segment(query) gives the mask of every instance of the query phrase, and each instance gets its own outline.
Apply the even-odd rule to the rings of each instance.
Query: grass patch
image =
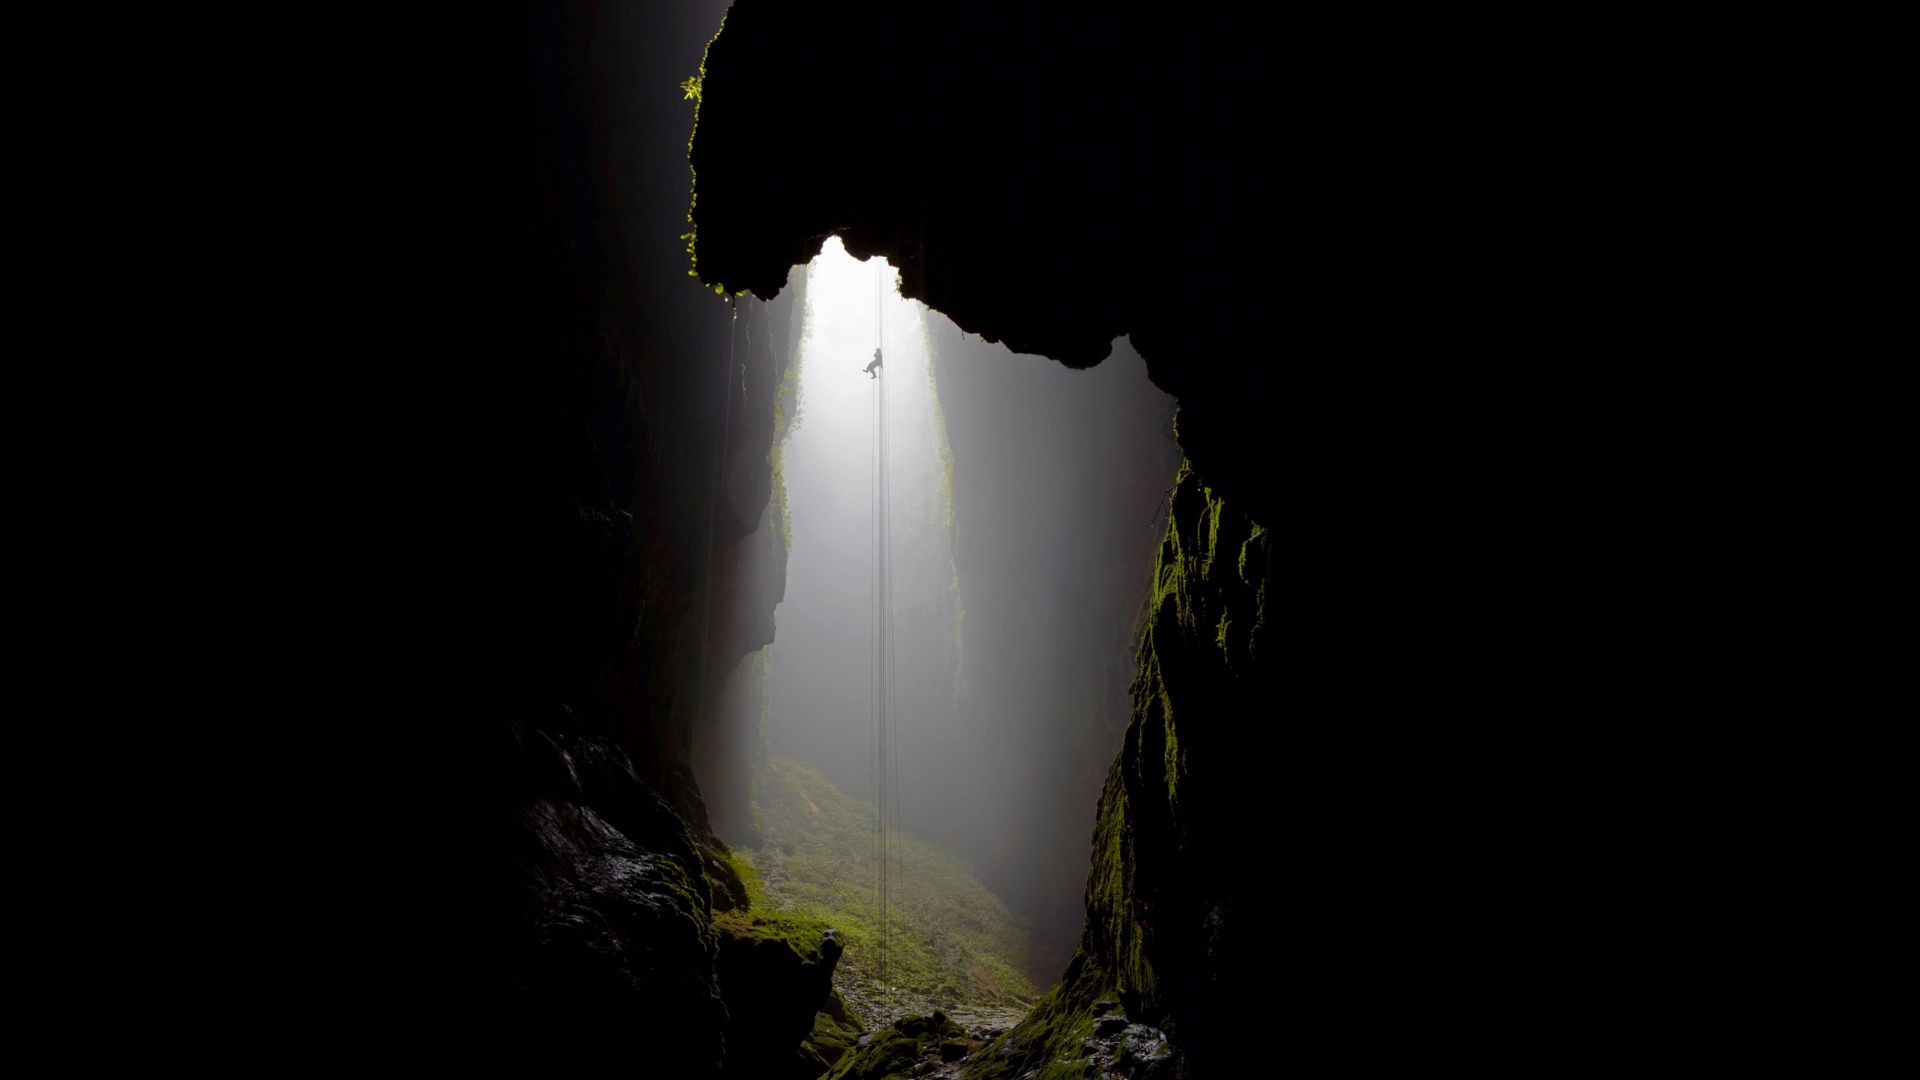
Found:
[[[848,798],[811,765],[774,755],[757,777],[755,801],[764,847],[732,855],[757,912],[776,910],[784,917],[838,929],[847,949],[836,972],[836,982],[869,990],[878,987],[877,950],[880,907],[876,896],[871,804]],[[1022,970],[1029,952],[1028,933],[996,896],[979,883],[961,857],[903,833],[894,840],[889,981],[898,991],[939,1004],[996,1003],[1025,1005],[1037,992]]]

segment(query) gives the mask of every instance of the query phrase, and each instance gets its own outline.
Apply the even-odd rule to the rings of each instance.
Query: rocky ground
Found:
[[[895,1080],[900,1077],[957,1080],[998,1064],[1001,1068],[1022,1055],[1015,1040],[1004,1037],[1025,1015],[1024,1010],[987,1006],[899,1018],[891,1027],[862,1034],[844,1060],[829,1075],[827,1080]],[[1072,1048],[1073,1059],[1059,1062],[1094,1080],[1180,1080],[1185,1074],[1163,1031],[1130,1020],[1116,1011],[1097,1017],[1088,1035]],[[1031,1070],[1022,1073],[1023,1080],[1036,1074]]]
[[[938,1077],[958,1079],[964,1060],[988,1046],[988,1042],[938,1010],[930,1015],[901,1018],[889,1027],[861,1035],[854,1048],[828,1076],[828,1080],[894,1080],[901,1077]]]
[[[876,987],[861,980],[836,980],[836,985],[845,999],[865,1022],[868,1031],[878,1030],[906,1017],[931,1015],[937,1010],[961,1026],[970,1036],[990,1040],[1010,1030],[1027,1016],[1029,1008],[1015,1004],[998,1005],[989,1003],[967,1004],[938,1003],[920,996],[898,991],[883,998]]]

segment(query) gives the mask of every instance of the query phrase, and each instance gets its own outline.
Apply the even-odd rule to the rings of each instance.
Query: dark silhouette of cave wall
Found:
[[[745,4],[736,5],[710,56],[701,135],[691,150],[701,180],[696,215],[701,279],[769,297],[778,293],[790,265],[810,259],[824,236],[837,232],[854,255],[884,254],[900,271],[905,295],[925,301],[967,331],[1080,368],[1101,361],[1116,338],[1129,335],[1157,384],[1182,401],[1181,446],[1200,468],[1262,512],[1275,497],[1262,452],[1273,413],[1274,362],[1257,304],[1280,288],[1262,239],[1272,235],[1271,168],[1262,153],[1268,43],[1257,11],[1167,11],[1084,4]],[[1314,303],[1318,287],[1289,280],[1287,303]]]
[[[1152,807],[1104,799],[1081,962],[1038,1025],[1073,1014],[1084,986],[1175,1030],[1201,1061],[1231,1058],[1250,1003],[1267,1058],[1336,1040],[1343,1053],[1510,1057],[1634,1041],[1650,1003],[1685,1016],[1669,958],[1647,946],[1677,891],[1686,927],[1712,923],[1687,857],[1649,825],[1696,824],[1642,758],[1710,773],[1670,695],[1645,672],[1685,667],[1687,621],[1653,588],[1666,538],[1699,522],[1619,421],[1640,418],[1673,343],[1646,313],[1677,311],[1702,250],[1675,262],[1645,222],[1712,198],[1705,184],[1669,185],[1685,154],[1634,142],[1641,127],[1604,106],[1628,74],[1579,51],[1585,27],[1339,7],[1121,12],[1088,5],[742,3],[712,56],[699,144],[701,273],[768,299],[828,231],[902,268],[907,290],[971,330],[1074,366],[1092,363],[1124,332],[1180,408],[1178,436],[1204,494],[1173,504],[1180,536],[1263,525],[1273,547],[1266,610],[1279,623],[1278,670],[1194,710],[1169,680],[1169,727],[1157,723],[1145,679],[1108,797],[1154,786],[1152,729],[1206,724],[1210,760],[1231,757],[1240,775],[1190,771]],[[668,1075],[709,1076],[724,1050],[704,912],[728,883],[711,869],[685,753],[705,670],[724,669],[702,631],[711,552],[753,530],[713,515],[727,404],[710,365],[728,344],[728,310],[686,285],[678,235],[686,104],[676,96],[720,7],[537,3],[514,8],[501,123],[507,195],[472,222],[514,298],[493,349],[507,358],[512,471],[499,506],[455,508],[450,543],[469,514],[506,513],[513,554],[499,570],[517,659],[494,673],[505,722],[487,729],[501,796],[500,941],[474,941],[507,972],[495,987],[518,1031],[617,1050]],[[1165,843],[1189,785],[1210,784],[1261,884],[1236,879],[1217,840],[1192,852],[1215,863],[1170,894]],[[1201,574],[1228,602],[1249,587],[1235,558]],[[1178,621],[1164,641],[1204,656],[1206,627]],[[1205,946],[1217,906],[1223,935],[1247,950],[1229,957]]]
[[[1251,732],[1267,720],[1255,710],[1283,699],[1283,623],[1272,533],[1246,517],[1183,466],[1170,494],[1134,658],[1131,715],[1098,801],[1082,936],[1057,989],[973,1065],[969,1080],[1013,1080],[1081,1058],[1100,1017],[1118,1006],[1128,1022],[1165,1030],[1181,1064],[1151,1076],[1236,1076],[1273,1051],[1275,1002],[1289,983],[1316,992],[1311,940],[1323,928],[1291,921],[1303,905],[1285,902],[1290,890],[1315,887],[1285,855],[1302,847],[1298,826],[1275,813],[1300,795],[1295,762],[1283,754],[1264,755]],[[1272,963],[1275,951],[1297,957],[1291,966]]]
[[[487,894],[457,901],[487,910],[488,935],[467,945],[488,972],[489,1033],[507,1047],[617,1060],[676,1076],[715,1076],[724,1062],[794,1055],[796,1047],[726,1046],[726,987],[710,912],[745,903],[716,843],[691,767],[692,738],[737,659],[772,639],[772,613],[784,584],[782,548],[766,528],[774,391],[792,300],[723,299],[688,276],[683,232],[691,182],[684,151],[694,109],[678,85],[695,71],[726,4],[523,3],[511,9],[498,74],[502,109],[486,136],[500,151],[500,195],[471,222],[490,242],[487,265],[505,284],[500,334],[486,346],[505,374],[508,465],[501,503],[472,511],[505,517],[509,559],[475,589],[500,589],[511,632],[507,661],[490,673],[503,709],[487,736],[498,799],[489,811],[497,840]],[[721,752],[705,764],[729,803],[745,797],[723,786],[741,770]],[[808,1017],[818,1002],[791,1003]]]
[[[1398,15],[1335,6],[1126,9],[1090,4],[793,4],[740,0],[711,55],[698,142],[700,272],[767,297],[827,233],[901,268],[904,291],[986,338],[1079,367],[1128,334],[1156,384],[1178,399],[1177,438],[1192,470],[1171,511],[1155,620],[1141,644],[1132,719],[1100,806],[1082,945],[1060,992],[972,1076],[993,1077],[1073,1057],[1104,998],[1175,1035],[1199,1077],[1259,1075],[1248,1065],[1337,1045],[1392,1056],[1438,1045],[1500,1050],[1603,1043],[1631,1021],[1611,990],[1633,977],[1616,955],[1668,968],[1618,929],[1657,922],[1606,897],[1657,894],[1665,879],[1631,854],[1663,843],[1610,789],[1607,768],[1638,778],[1659,739],[1613,739],[1616,723],[1661,696],[1634,641],[1672,635],[1641,617],[1672,605],[1644,588],[1656,560],[1640,539],[1674,518],[1644,454],[1594,404],[1636,415],[1635,393],[1662,394],[1658,374],[1625,358],[1666,355],[1625,236],[1643,238],[1667,159],[1604,107],[1616,82],[1577,46],[1579,27],[1502,26],[1446,8]],[[1242,610],[1264,591],[1265,630],[1255,635]]]
[[[777,583],[740,580],[740,546],[756,527],[771,485],[764,453],[771,440],[771,325],[785,328],[785,308],[772,317],[751,299],[734,308],[687,278],[678,205],[692,183],[682,153],[692,109],[676,88],[725,9],[722,4],[658,15],[627,5],[529,5],[519,59],[526,78],[514,103],[512,204],[502,209],[514,253],[510,384],[517,607],[522,634],[517,691],[523,715],[540,718],[563,706],[583,730],[611,736],[632,752],[645,781],[683,791],[688,735],[701,709],[703,672],[724,673],[736,655],[771,636],[770,603],[749,618],[732,594],[743,583],[777,597]],[[670,33],[678,49],[659,44]]]
[[[1267,467],[1274,430],[1272,317],[1248,300],[1267,284],[1269,216],[1264,169],[1248,138],[1263,109],[1264,45],[1240,16],[1166,18],[1077,5],[892,7],[875,4],[787,5],[741,2],[710,52],[694,162],[701,180],[696,215],[702,279],[775,296],[790,264],[809,258],[823,236],[838,233],[855,256],[882,255],[900,269],[903,291],[948,315],[961,329],[1080,368],[1102,361],[1115,338],[1129,334],[1155,383],[1179,398],[1178,439],[1194,470],[1235,505],[1236,550],[1206,563],[1223,574],[1256,521],[1272,521],[1278,486]],[[1189,593],[1156,582],[1149,610],[1158,621],[1174,593],[1178,635],[1141,643],[1142,671],[1202,671],[1188,680],[1134,679],[1134,720],[1100,806],[1082,941],[1062,990],[1008,1039],[1026,1052],[995,1055],[1000,1067],[1040,1065],[1078,1050],[1097,1000],[1117,994],[1133,1020],[1168,1030],[1201,1076],[1229,1075],[1251,1030],[1249,1007],[1266,972],[1246,955],[1258,943],[1228,831],[1251,820],[1250,733],[1269,702],[1276,648],[1251,649],[1252,624],[1196,627]],[[949,420],[956,437],[956,521],[964,528],[970,508],[959,499],[965,432],[995,428],[991,405]],[[1199,530],[1206,545],[1219,520],[1198,520],[1176,499],[1174,526]],[[1210,650],[1238,665],[1225,682],[1204,674]],[[1018,578],[1018,565],[976,563],[984,577]],[[1112,582],[1116,595],[1136,604],[1142,587]],[[1238,588],[1264,580],[1264,555]],[[1083,602],[1086,608],[1112,608],[1112,595]],[[1086,828],[1085,809],[1058,819]]]

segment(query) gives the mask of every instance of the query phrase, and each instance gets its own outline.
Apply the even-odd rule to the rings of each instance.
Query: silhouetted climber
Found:
[[[865,367],[864,371],[869,374],[870,379],[877,378],[876,369],[882,367],[881,351],[879,347],[874,350],[874,358],[870,364]]]

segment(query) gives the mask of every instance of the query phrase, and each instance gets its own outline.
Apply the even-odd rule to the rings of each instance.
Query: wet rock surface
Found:
[[[953,1075],[959,1059],[983,1043],[970,1038],[964,1028],[941,1011],[930,1015],[905,1017],[888,1027],[862,1035],[854,1048],[828,1076],[830,1080],[886,1080],[891,1077]]]
[[[1122,1017],[1108,1017],[1096,1026],[1096,1036],[1082,1042],[1088,1065],[1087,1075],[1105,1080],[1173,1080],[1180,1075],[1179,1058],[1163,1032],[1143,1024],[1130,1024]]]
[[[828,1075],[834,1080],[845,1077],[855,1080],[884,1080],[889,1077],[959,1078],[972,1057],[988,1049],[994,1040],[1018,1024],[1026,1013],[1020,1008],[983,1005],[933,1011],[929,1014],[904,1016],[891,1026],[861,1033],[850,1044],[846,1058]]]
[[[863,1031],[863,1022],[836,988],[829,993],[827,1001],[815,1015],[814,1026],[803,1047],[810,1054],[816,1073],[824,1073],[854,1047]]]
[[[500,715],[462,728],[461,744],[477,749],[487,782],[478,811],[486,871],[477,893],[449,898],[449,909],[478,908],[482,931],[460,946],[479,960],[470,987],[487,1037],[545,1057],[574,1054],[674,1078],[714,1077],[726,1051],[711,908],[742,902],[738,884],[717,861],[689,750],[717,675],[770,638],[782,562],[764,555],[778,338],[790,321],[785,310],[748,301],[730,306],[686,281],[680,213],[648,193],[686,190],[685,113],[645,108],[662,62],[692,65],[727,7],[719,0],[670,7],[537,1],[503,22],[500,112],[485,125],[507,160],[540,165],[505,169],[488,214],[503,226],[479,267],[512,294],[471,371],[499,389],[501,462],[481,466],[506,552],[473,587],[483,607],[504,612],[505,660],[484,684]],[[744,816],[745,796],[728,761],[706,762],[718,808]],[[470,816],[447,813],[425,826],[463,830]]]
[[[510,975],[508,1013],[516,1022],[512,1036],[595,1058],[646,1057],[677,1075],[710,1076],[722,1060],[725,1017],[714,977],[715,940],[711,925],[711,898],[693,836],[665,801],[635,775],[624,754],[608,740],[533,730],[519,733],[527,796],[508,824],[511,861],[510,915],[514,964]]]

